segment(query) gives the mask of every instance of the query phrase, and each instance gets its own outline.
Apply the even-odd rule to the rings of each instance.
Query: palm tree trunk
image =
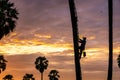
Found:
[[[43,80],[43,73],[41,73],[41,80]]]
[[[73,35],[74,49],[74,56],[75,62],[76,76],[76,80],[82,80],[81,68],[79,58],[78,44],[78,38],[79,40],[78,36],[78,32],[77,19],[77,15],[75,7],[74,0],[69,0],[69,4],[71,17],[72,25]]]
[[[109,22],[109,58],[108,71],[108,75],[107,80],[112,80],[112,76],[113,66],[113,1],[112,0],[108,0],[108,8]]]

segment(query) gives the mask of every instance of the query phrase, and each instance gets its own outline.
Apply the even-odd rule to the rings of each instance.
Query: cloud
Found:
[[[18,43],[14,44],[16,43],[12,44],[5,44],[4,46],[0,46],[1,50],[0,49],[1,52],[0,53],[2,53],[8,55],[23,54],[27,54],[36,53],[40,52],[46,54],[46,53],[57,52],[62,52],[66,50],[71,50],[72,49],[70,45],[71,44],[48,44],[44,43],[40,42],[42,43],[38,42],[28,42],[28,44],[24,44],[26,42],[22,41],[24,42],[20,42],[23,44],[17,44]]]
[[[34,65],[35,59],[39,56],[45,56],[49,61],[48,69],[44,71],[46,72],[44,74],[46,80],[47,78],[47,76],[50,70],[55,69],[59,71],[61,76],[64,78],[64,77],[68,78],[67,77],[63,75],[67,73],[70,74],[69,72],[74,73],[74,67],[73,60],[73,56],[66,56],[64,55],[68,53],[61,53],[63,52],[57,54],[65,54],[63,55],[56,55],[50,54],[48,55],[40,53],[32,54],[27,54],[21,55],[23,54],[19,55],[13,55],[5,56],[5,58],[8,62],[7,63],[7,68],[1,76],[6,75],[4,74],[9,73],[13,75],[14,77],[14,79],[19,79],[17,78],[21,79],[24,74],[27,73],[33,73],[37,80],[39,77],[39,73],[35,68],[35,63]],[[19,75],[16,74],[18,73]]]
[[[20,15],[19,14],[19,19],[16,24],[17,26],[14,33],[12,33],[1,40],[0,47],[0,52],[5,54],[10,53],[15,55],[5,55],[7,60],[8,60],[7,68],[0,76],[1,79],[5,74],[10,73],[14,75],[16,80],[19,79],[21,80],[22,76],[26,73],[32,73],[35,75],[36,79],[40,79],[39,73],[34,67],[34,62],[36,57],[41,56],[46,56],[49,61],[49,68],[45,71],[44,76],[45,74],[45,80],[48,80],[47,76],[50,70],[53,69],[57,69],[60,71],[61,79],[69,80],[73,80],[75,79],[74,58],[72,32],[71,20],[70,17],[68,1],[66,0],[33,0],[35,1],[27,0],[12,0],[10,1],[15,2],[16,6],[16,7],[19,11]],[[107,63],[108,55],[108,24],[107,5],[107,1],[103,0],[83,0],[85,1],[76,0],[76,6],[78,14],[78,21],[79,33],[80,37],[85,36],[87,37],[87,43],[86,48],[87,56],[86,58],[82,58],[81,62],[83,75],[83,80],[99,80],[106,79],[107,73],[107,67],[108,61]],[[120,32],[119,23],[119,11],[120,13],[119,6],[119,0],[115,0],[114,3],[114,11],[115,9],[114,16],[114,69],[113,78],[117,80],[119,79],[117,75],[115,74],[120,74],[117,66],[116,59],[119,52],[119,30]]]

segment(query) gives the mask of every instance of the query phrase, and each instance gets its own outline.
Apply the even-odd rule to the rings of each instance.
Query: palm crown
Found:
[[[117,59],[118,65],[120,69],[120,54]]]
[[[0,0],[0,39],[4,36],[5,36],[11,32],[12,32],[16,25],[15,24],[15,23],[18,18],[18,12],[14,6],[14,3],[9,2],[9,0]]]
[[[35,66],[36,64],[36,69],[40,71],[42,74],[46,68],[47,70],[48,65],[48,61],[45,57],[41,57],[41,56],[37,58],[36,57]]]
[[[6,69],[6,62],[8,61],[5,60],[3,55],[0,55],[0,73]]]
[[[23,80],[35,80],[35,78],[33,78],[33,74],[25,74],[25,77],[24,75]]]
[[[13,76],[9,74],[7,75],[2,79],[5,80],[13,80]]]
[[[59,74],[57,73],[60,73],[56,70],[51,70],[48,76],[50,80],[58,80],[58,78],[60,78]]]

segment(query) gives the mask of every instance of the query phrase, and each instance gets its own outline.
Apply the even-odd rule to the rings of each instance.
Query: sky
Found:
[[[73,40],[72,31],[71,20],[70,16],[68,0],[9,0],[14,3],[15,3],[15,6],[19,12],[19,20],[17,21],[15,30],[1,40],[0,41],[0,54],[3,54],[6,60],[8,61],[6,70],[0,74],[0,80],[7,74],[12,74],[14,78],[14,80],[22,80],[22,77],[27,73],[33,74],[36,80],[40,80],[40,75],[39,71],[35,69],[35,65],[34,63],[36,58],[40,56],[44,56],[49,60],[49,64],[48,68],[44,72],[44,80],[49,80],[48,75],[50,71],[50,70],[54,69],[58,70],[60,75],[60,79],[58,80],[75,80],[75,70],[74,59]],[[82,75],[83,80],[106,80],[107,78],[108,60],[108,9],[107,0],[75,0],[76,7],[77,11],[78,19],[79,37],[81,38],[84,36],[88,37],[87,38],[87,42],[86,47],[87,56],[86,57],[81,59],[81,63]],[[119,22],[120,20],[120,9],[119,11],[120,5],[120,1],[118,0],[113,0],[113,6],[114,10],[113,19],[113,45],[114,49],[113,58],[113,80],[119,80],[120,78],[119,73],[120,75],[120,70],[118,67],[117,62],[116,60],[120,52],[120,26]]]

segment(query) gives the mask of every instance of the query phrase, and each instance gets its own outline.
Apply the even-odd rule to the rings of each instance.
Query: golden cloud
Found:
[[[3,53],[8,55],[23,54],[40,53],[38,52],[42,53],[46,53],[57,52],[62,52],[63,51],[72,49],[71,46],[71,44],[48,44],[44,42],[42,42],[35,40],[22,40],[22,41],[15,39],[14,40],[13,38],[12,43],[1,44],[3,45],[1,46],[0,47],[0,53],[2,54]]]

